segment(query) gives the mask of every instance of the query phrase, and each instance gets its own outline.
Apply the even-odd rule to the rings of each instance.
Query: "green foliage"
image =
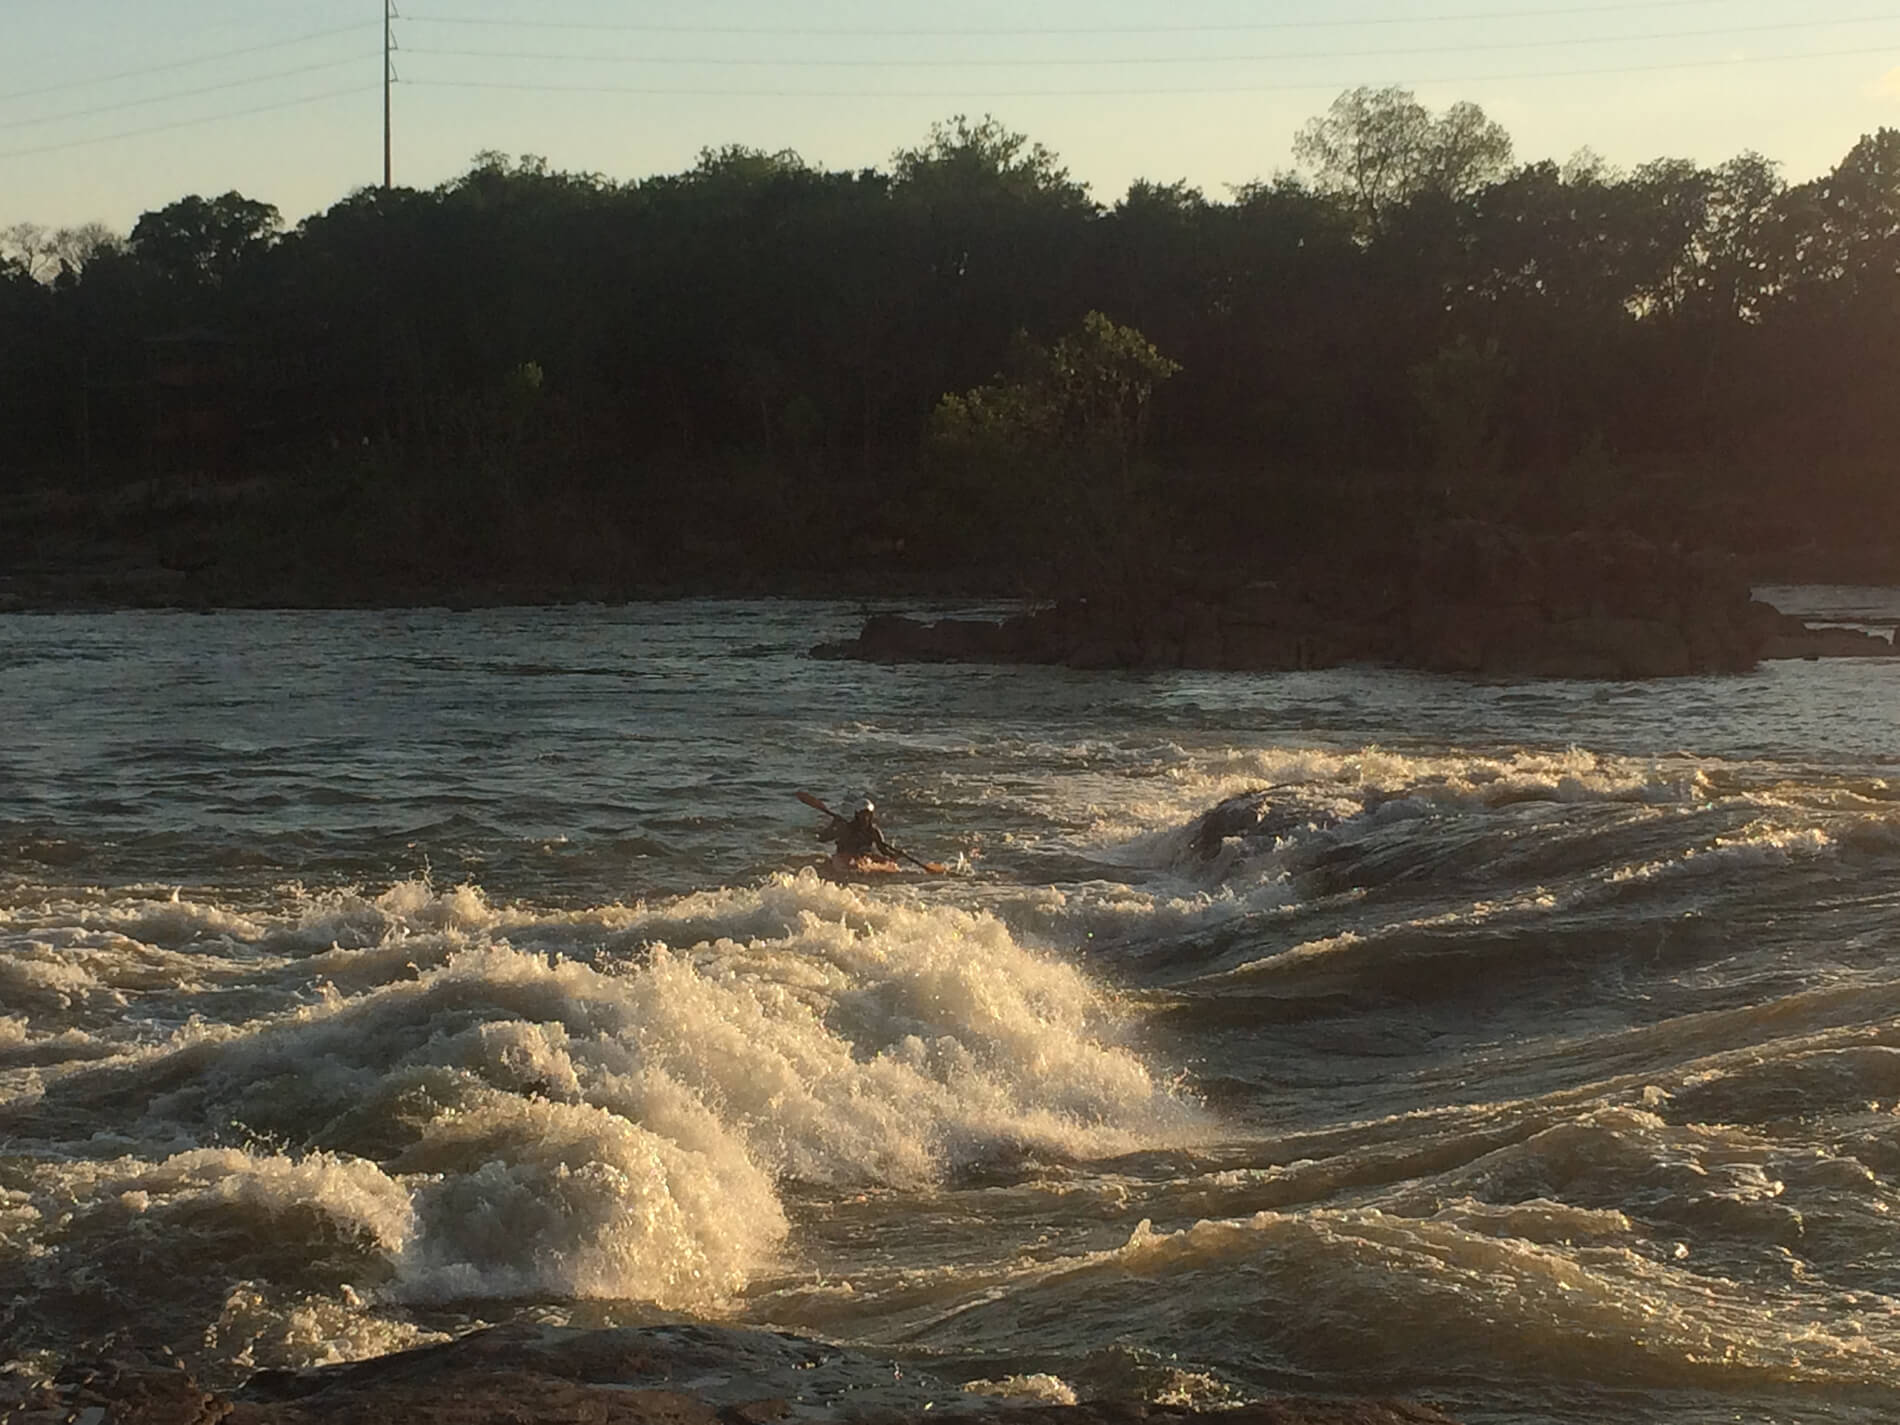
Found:
[[[899,151],[893,161],[895,182],[899,190],[943,200],[972,200],[995,194],[1022,202],[1037,202],[1078,209],[1093,209],[1085,187],[1075,181],[1050,150],[1007,128],[990,115],[974,123],[960,113],[947,122],[934,124],[924,145]]]
[[[1182,369],[1138,332],[1091,310],[1077,329],[1044,348],[1019,335],[1009,378],[941,399],[932,417],[927,443],[938,461],[966,465],[977,459],[1020,467],[1066,458],[1116,470],[1124,469],[1141,443],[1149,401],[1157,386]]]
[[[815,170],[794,150],[786,149],[771,152],[734,143],[717,149],[702,148],[689,175],[691,182],[726,182],[740,184],[759,184],[791,177],[812,176]]]
[[[1115,206],[1115,215],[1124,221],[1169,222],[1188,225],[1203,217],[1209,207],[1204,192],[1180,179],[1166,185],[1138,179],[1132,182],[1125,196]]]
[[[953,494],[939,518],[1004,529],[1007,548],[1018,561],[1039,560],[1085,568],[1122,559],[1136,513],[1135,461],[1154,390],[1181,369],[1138,332],[1091,310],[1076,329],[1045,348],[1018,334],[1007,375],[980,387],[943,396],[933,412],[925,441],[928,466]]]
[[[1031,467],[1040,453],[1046,457],[1058,448],[1060,411],[1041,389],[1027,381],[999,381],[991,385],[943,395],[932,415],[926,438],[926,456],[938,469],[963,471]]]

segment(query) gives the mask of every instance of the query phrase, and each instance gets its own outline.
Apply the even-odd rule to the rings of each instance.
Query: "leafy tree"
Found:
[[[1092,310],[1077,329],[1045,348],[1020,334],[1013,349],[1010,374],[966,392],[945,394],[933,413],[926,442],[932,464],[958,481],[967,499],[980,491],[990,496],[970,503],[1003,520],[1019,560],[1068,557],[1084,568],[1127,559],[1136,511],[1135,458],[1143,439],[1150,400],[1158,386],[1181,369],[1138,332]]]
[[[35,280],[50,281],[58,271],[57,257],[46,229],[37,224],[21,222],[0,231],[0,262]]]
[[[726,181],[742,186],[757,185],[787,178],[803,179],[815,176],[817,171],[793,149],[768,151],[740,144],[731,144],[716,149],[709,147],[700,150],[693,169],[686,175],[687,182],[702,183]]]
[[[1395,209],[1426,195],[1452,200],[1461,199],[1503,173],[1510,163],[1512,144],[1507,132],[1470,102],[1457,103],[1436,118],[1406,90],[1396,87],[1378,89],[1362,86],[1339,95],[1325,115],[1313,119],[1295,135],[1295,156],[1314,169],[1321,189],[1338,195],[1353,211],[1362,233],[1375,234],[1386,228]]]
[[[944,200],[963,200],[998,193],[1020,201],[1045,202],[1058,207],[1092,211],[1094,206],[1084,186],[1074,181],[1054,153],[988,115],[974,123],[960,113],[947,122],[934,123],[924,145],[899,151],[894,158],[894,180],[899,189]]]
[[[0,231],[0,262],[11,262],[35,280],[49,283],[61,277],[76,277],[94,256],[121,250],[124,241],[103,224],[89,223],[50,231],[36,224],[22,222]]]
[[[212,200],[194,195],[142,215],[134,226],[127,245],[133,256],[179,282],[217,285],[230,276],[242,263],[267,249],[282,226],[282,216],[274,206],[229,192]]]
[[[1884,128],[1861,138],[1834,169],[1799,195],[1797,206],[1805,210],[1798,256],[1799,275],[1812,282],[1844,284],[1847,291],[1887,289],[1900,270],[1900,129]]]
[[[1149,403],[1157,387],[1181,369],[1138,332],[1091,310],[1078,329],[1045,348],[1020,337],[1013,357],[1014,375],[963,394],[945,394],[932,418],[931,441],[960,453],[980,447],[986,456],[1017,462],[1035,461],[1053,449],[1081,452],[1125,470],[1141,445]]]
[[[18,259],[10,255],[0,258],[0,492],[14,484],[27,457],[44,456],[61,433],[50,418],[59,405],[55,391],[55,369],[45,360],[52,296]]]
[[[1714,170],[1700,245],[1697,300],[1712,316],[1725,320],[1756,321],[1780,284],[1784,263],[1777,246],[1780,206],[1787,189],[1776,163],[1750,150],[1723,163]]]

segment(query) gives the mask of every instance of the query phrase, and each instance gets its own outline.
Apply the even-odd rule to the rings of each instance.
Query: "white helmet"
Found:
[[[875,805],[872,799],[867,796],[861,803],[858,809],[860,813],[875,813]]]

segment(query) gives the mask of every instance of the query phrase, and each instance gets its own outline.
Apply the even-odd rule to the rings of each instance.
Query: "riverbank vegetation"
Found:
[[[20,600],[88,580],[118,597],[212,603],[595,597],[667,591],[1051,591],[1133,565],[1270,571],[1292,558],[1369,558],[1435,518],[1480,516],[1547,533],[1608,525],[1672,545],[1731,549],[1763,575],[1900,578],[1892,537],[1900,517],[1900,130],[1864,136],[1828,174],[1792,185],[1760,154],[1614,169],[1593,157],[1516,163],[1508,134],[1469,103],[1433,115],[1403,90],[1346,93],[1297,136],[1300,169],[1210,195],[1181,183],[1141,182],[1103,206],[1046,149],[994,120],[951,119],[880,169],[830,171],[789,152],[709,148],[689,171],[625,182],[489,153],[438,189],[361,190],[288,230],[265,201],[191,196],[142,217],[129,235],[12,227],[0,239],[0,569]]]

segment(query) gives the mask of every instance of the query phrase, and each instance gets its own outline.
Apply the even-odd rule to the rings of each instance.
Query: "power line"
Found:
[[[559,21],[447,15],[415,15],[406,17],[410,23],[494,27],[707,35],[805,36],[834,38],[1059,36],[1178,33],[1224,33],[1539,19],[1580,15],[1700,7],[1724,2],[1720,0],[1619,0],[1615,3],[1520,11],[1483,11],[1436,15],[1339,18],[1315,20],[1065,27],[943,28],[772,26]]]
[[[412,87],[454,88],[546,93],[608,94],[660,97],[879,99],[918,99],[1118,97],[1254,95],[1281,92],[1337,91],[1352,87],[1352,82],[1277,83],[1224,87],[1118,88],[995,90],[840,90],[568,85],[529,84],[500,81],[460,81],[411,78],[405,82]],[[1693,69],[1768,64],[1900,53],[1900,44],[1780,55],[1710,59],[1635,65],[1514,73],[1432,77],[1407,82],[1435,84],[1513,82],[1580,77],[1599,77]]]
[[[298,45],[368,28],[370,21],[334,27],[280,40],[212,53],[175,61],[76,80],[65,81],[32,89],[0,94],[0,102],[40,96],[66,90],[149,76]]]
[[[176,91],[79,110],[72,110],[31,119],[0,123],[0,132],[36,127],[72,119],[84,118],[244,87],[365,62],[364,56],[352,56],[347,58],[317,63],[241,79],[230,80],[187,90]]]
[[[196,42],[200,36],[212,36],[212,42],[229,42],[235,34],[247,29],[281,30],[284,25],[336,19],[335,0],[291,0],[287,3],[269,4],[254,0],[194,0],[189,5],[168,7],[189,13],[161,15],[163,34],[168,42],[183,44]],[[11,55],[16,69],[24,72],[56,70],[74,58],[93,58],[114,39],[121,49],[134,32],[137,20],[129,15],[125,23],[114,28],[107,37],[96,25],[77,30],[59,51]],[[160,7],[144,7],[154,12]]]
[[[381,85],[361,85],[215,115],[176,121],[87,138],[27,148],[0,151],[0,159],[18,158],[113,142],[123,139],[139,137],[318,103],[335,98],[375,92]]]
[[[1899,22],[1900,14],[1890,13],[1837,20],[1775,22],[1748,26],[1573,38],[1394,47],[1362,50],[1298,51],[1246,55],[1086,57],[1026,58],[827,58],[805,59],[576,54],[539,52],[445,49],[410,46],[406,53],[419,55],[569,62],[590,62],[653,66],[685,65],[731,67],[834,68],[926,68],[1101,67],[1133,65],[1237,64],[1294,61],[1405,57],[1437,54],[1552,49],[1586,45],[1630,44],[1694,38],[1728,38],[1735,35]]]

